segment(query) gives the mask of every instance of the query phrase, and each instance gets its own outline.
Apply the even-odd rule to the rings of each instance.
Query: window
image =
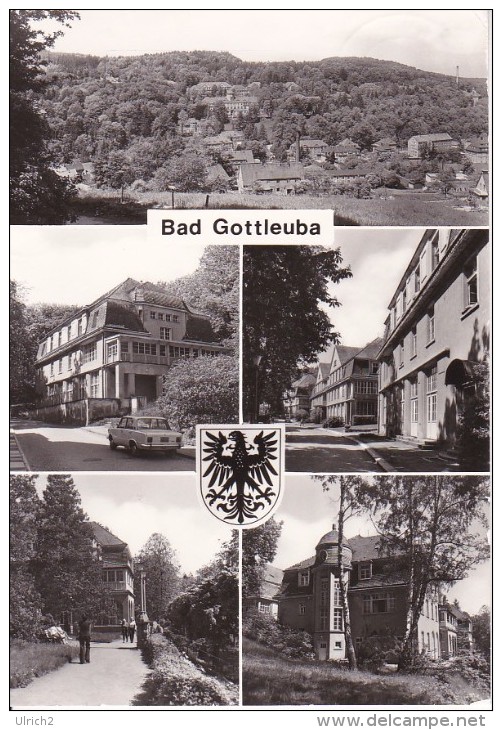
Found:
[[[92,327],[94,328],[97,326],[99,311],[99,309],[93,313]]]
[[[333,612],[333,630],[343,631],[343,609],[339,607],[334,607]]]
[[[341,598],[341,594],[340,581],[337,579],[334,580],[333,599],[333,605],[336,606],[340,606],[342,605]]]
[[[155,311],[150,311],[150,319],[154,319],[156,318],[156,314]]]
[[[179,316],[177,315],[172,315],[172,321],[176,323],[180,322],[179,321]]]
[[[427,314],[427,342],[428,344],[434,341],[435,337],[435,315],[434,308],[431,308]]]
[[[323,630],[327,630],[328,628],[328,610],[327,606],[324,606],[320,607],[320,629]]]
[[[378,374],[379,367],[379,363],[377,362],[372,362],[371,365],[371,374],[374,375]]]
[[[437,366],[434,366],[429,372],[426,382],[427,396],[427,419],[428,423],[433,423],[437,421],[437,395],[436,391],[437,387]]]
[[[93,361],[97,358],[97,347],[96,343],[91,343],[91,344],[84,346],[82,352],[82,362],[87,363]]]
[[[121,353],[128,353],[129,351],[129,343],[127,342],[121,342]]]
[[[63,365],[63,360],[62,358],[58,360],[58,373],[62,373]]]
[[[309,578],[310,580],[309,570],[305,570],[303,571],[299,571],[298,576],[298,585],[301,587],[305,587],[309,585]]]
[[[170,322],[171,322],[172,319],[172,315],[166,313],[165,316],[165,321]]]
[[[404,341],[399,342],[398,351],[398,364],[399,368],[405,367],[404,366]]]
[[[270,605],[268,604],[264,604],[260,602],[258,604],[258,611],[261,613],[269,614],[270,612]]]
[[[91,373],[90,380],[90,394],[91,398],[97,398],[99,395],[99,372],[94,372],[96,373]]]
[[[62,344],[62,331],[59,331],[58,334],[58,346],[59,348]]]
[[[439,263],[439,233],[437,233],[433,239],[431,243],[431,270],[433,271]]]
[[[415,380],[410,382],[410,395],[411,417],[411,423],[418,423],[418,384],[417,380]]]
[[[160,344],[159,347],[159,355],[165,357],[166,355],[166,345]]]
[[[359,580],[365,580],[372,578],[372,563],[368,561],[369,562],[363,562],[359,564]]]
[[[377,383],[374,381],[356,381],[355,386],[355,392],[361,394],[377,394]]]
[[[172,332],[171,328],[164,327],[160,327],[160,338],[164,340],[171,340],[172,338],[171,334]]]
[[[417,331],[415,326],[411,331],[411,358],[416,357],[417,353]]]
[[[158,312],[157,317],[158,319],[163,321],[164,319],[164,313],[160,312]]]
[[[133,353],[138,354],[157,355],[157,348],[156,344],[151,343],[137,342],[133,342]]]
[[[365,595],[363,599],[363,613],[368,614],[387,613],[395,611],[395,597],[388,593],[375,593],[373,594]]]
[[[67,340],[69,341],[71,338],[71,326],[70,324],[67,328]]]
[[[304,603],[300,603],[299,606],[299,614],[301,615],[305,615],[306,611],[306,606]]]
[[[80,336],[82,333],[83,325],[83,321],[81,317],[78,321],[77,331],[77,335]]]
[[[418,265],[415,270],[413,275],[414,281],[414,292],[416,293],[420,291],[420,265]]]
[[[107,343],[107,361],[112,362],[116,360],[118,356],[118,345],[117,341],[112,341],[114,342]]]
[[[468,263],[464,269],[465,285],[465,293],[464,297],[465,299],[464,304],[465,308],[472,307],[478,303],[478,282],[477,259],[473,258]]]

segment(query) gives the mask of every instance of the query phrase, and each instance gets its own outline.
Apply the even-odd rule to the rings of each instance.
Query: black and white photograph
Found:
[[[12,465],[16,469],[35,471],[176,471],[195,470],[195,428],[198,423],[230,423],[239,421],[238,311],[239,307],[239,251],[237,246],[186,245],[181,249],[165,243],[147,244],[146,227],[34,227],[12,228],[11,271],[11,409],[13,441]]]
[[[11,224],[144,224],[147,208],[332,208],[337,225],[450,225],[475,226],[488,225],[489,157],[488,53],[490,42],[490,10],[93,10],[11,10]]]
[[[490,430],[489,366],[491,294],[491,256],[488,229],[428,229],[336,229],[334,247],[245,246],[243,282],[243,404],[245,417],[252,422],[286,421],[286,471],[326,473],[379,471],[430,472],[489,472]],[[259,301],[253,293],[262,291]]]
[[[199,507],[195,475],[150,475],[148,479],[134,475],[79,474],[11,475],[10,486],[10,564],[11,706],[16,709],[37,707],[190,706],[236,705],[238,701],[238,570],[238,535]]]
[[[489,480],[482,476],[438,475],[324,476],[288,475],[284,498],[272,521],[243,533],[243,703],[250,706],[309,705],[343,706],[460,705],[485,708],[490,706],[490,623],[491,575],[488,535]]]

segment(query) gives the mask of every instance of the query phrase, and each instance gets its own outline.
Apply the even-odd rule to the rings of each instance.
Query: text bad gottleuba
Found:
[[[319,223],[313,222],[306,223],[298,218],[294,221],[270,222],[267,218],[230,223],[226,218],[218,218],[211,222],[211,232],[217,235],[246,236],[292,235],[297,236],[321,236],[321,227]],[[177,222],[172,219],[162,219],[162,235],[187,236],[203,235],[208,232],[203,230],[201,217],[190,222]]]

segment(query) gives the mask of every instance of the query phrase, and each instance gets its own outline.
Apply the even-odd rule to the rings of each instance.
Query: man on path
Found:
[[[79,631],[78,636],[80,647],[80,664],[90,663],[90,658],[91,622],[85,614],[83,614],[79,623]]]
[[[121,627],[123,643],[127,643],[129,634],[127,621],[124,617],[121,622]]]
[[[133,643],[136,629],[136,623],[133,616],[129,624],[129,638],[131,643]]]

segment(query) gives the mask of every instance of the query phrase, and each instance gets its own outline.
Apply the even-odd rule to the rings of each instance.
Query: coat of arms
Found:
[[[282,461],[282,431],[279,427],[264,428],[244,426],[240,428],[210,428],[202,427],[199,431],[198,453],[199,461],[199,476],[202,499],[209,510],[217,517],[228,524],[245,527],[254,525],[271,516],[277,504],[280,492]]]

